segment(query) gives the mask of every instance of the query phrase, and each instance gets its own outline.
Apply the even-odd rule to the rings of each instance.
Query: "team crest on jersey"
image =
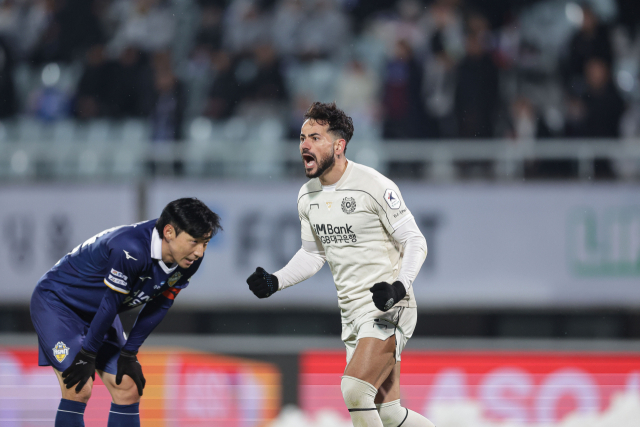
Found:
[[[69,353],[70,348],[66,346],[67,345],[63,342],[61,341],[57,343],[53,349],[53,353],[54,357],[58,360],[58,362],[62,363],[68,355]]]
[[[395,191],[391,189],[387,189],[385,192],[384,197],[385,200],[391,209],[397,209],[400,207],[401,203],[400,199],[398,195]]]
[[[355,209],[356,207],[356,203],[354,198],[350,197],[345,197],[342,201],[341,207],[343,212],[347,214],[351,214]]]
[[[332,206],[332,202],[326,202],[327,207],[330,212]]]
[[[182,273],[178,272],[176,272],[168,279],[168,283],[170,287],[173,287],[182,276]]]

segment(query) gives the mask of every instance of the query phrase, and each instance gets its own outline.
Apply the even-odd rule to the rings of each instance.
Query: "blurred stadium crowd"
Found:
[[[640,136],[640,89],[637,81],[640,62],[640,6],[636,0],[597,0],[577,2],[562,0],[395,0],[4,0],[0,1],[0,119],[32,117],[44,122],[106,120],[110,123],[135,117],[145,124],[152,141],[189,140],[192,120],[203,117],[222,124],[235,117],[276,119],[286,134],[296,140],[303,112],[313,100],[335,101],[356,121],[357,137],[392,139],[467,138],[611,138]],[[22,138],[20,132],[6,137]]]

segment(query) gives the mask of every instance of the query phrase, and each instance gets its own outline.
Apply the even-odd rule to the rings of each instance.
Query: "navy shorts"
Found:
[[[39,366],[52,366],[57,370],[61,372],[68,368],[81,348],[91,323],[84,319],[61,301],[53,292],[36,287],[31,299],[30,308],[31,318],[38,336],[39,348]],[[120,350],[125,344],[126,340],[120,318],[117,316],[105,336],[96,358],[96,369],[115,375],[117,371],[117,362]]]

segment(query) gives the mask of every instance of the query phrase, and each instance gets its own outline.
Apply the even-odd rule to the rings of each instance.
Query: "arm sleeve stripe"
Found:
[[[398,228],[409,221],[414,218],[413,215],[409,214],[395,223],[391,225],[395,232]]]
[[[126,291],[111,284],[105,279],[104,278],[104,283],[111,289],[117,292],[124,294],[129,294],[130,292],[131,291]]]

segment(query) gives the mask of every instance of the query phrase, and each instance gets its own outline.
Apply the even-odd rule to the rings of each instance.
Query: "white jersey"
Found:
[[[312,179],[301,188],[298,199],[298,210],[301,223],[301,236],[304,241],[315,241],[323,247],[336,285],[343,321],[350,321],[367,312],[378,311],[373,302],[370,289],[375,283],[384,282],[393,283],[397,278],[402,262],[402,250],[391,236],[396,229],[413,218],[405,204],[397,186],[390,180],[371,168],[349,161],[346,170],[340,180],[333,186],[323,187],[318,178]],[[397,306],[416,307],[413,291],[410,287],[406,296]]]

